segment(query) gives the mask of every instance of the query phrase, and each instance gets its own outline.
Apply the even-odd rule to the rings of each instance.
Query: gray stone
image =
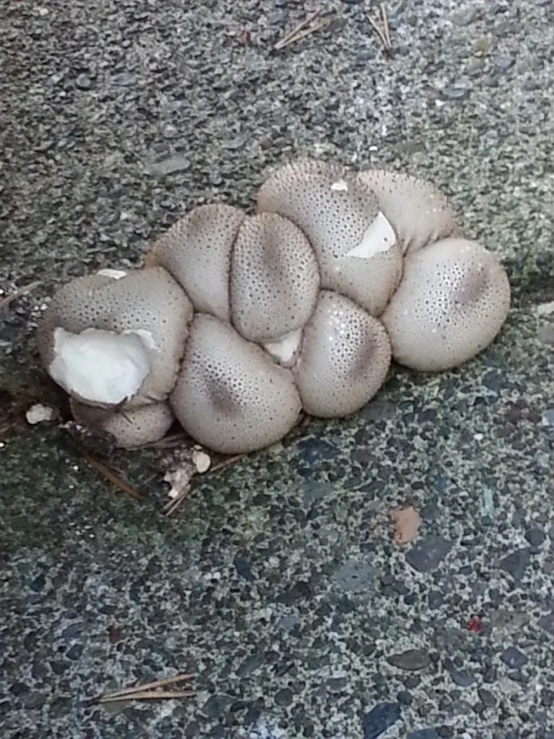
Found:
[[[429,666],[430,662],[429,654],[426,651],[418,649],[414,649],[399,653],[387,656],[387,660],[391,665],[403,670],[410,671],[418,671],[424,669]]]
[[[528,659],[524,653],[514,647],[507,647],[503,652],[501,656],[502,661],[510,668],[519,670],[527,664]]]
[[[343,564],[338,570],[336,574],[336,580],[339,587],[343,590],[349,592],[357,592],[365,590],[371,585],[374,577],[374,567],[369,563],[362,560],[351,560]]]
[[[431,572],[437,569],[441,563],[449,553],[452,547],[452,542],[440,536],[431,535],[415,543],[406,555],[406,561],[415,569],[420,572]]]
[[[494,708],[498,702],[492,692],[484,688],[479,688],[477,692],[480,699],[484,706],[488,708]]]
[[[376,739],[393,726],[396,722],[400,720],[401,714],[399,703],[385,702],[376,705],[363,717],[363,739]]]
[[[502,558],[499,563],[499,568],[511,575],[514,580],[522,580],[530,560],[530,550],[527,548],[520,548]]]

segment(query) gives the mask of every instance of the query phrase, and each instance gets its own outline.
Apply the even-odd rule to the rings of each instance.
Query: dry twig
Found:
[[[389,55],[392,51],[392,45],[390,35],[390,30],[388,20],[388,16],[385,3],[381,3],[380,6],[381,21],[383,28],[381,29],[378,23],[368,12],[367,15],[368,20],[373,29],[378,36],[383,46],[385,52]]]
[[[297,25],[294,29],[274,45],[274,50],[280,50],[316,32],[325,28],[330,25],[332,19],[329,16],[321,17],[323,11],[320,9],[310,15],[303,21]]]
[[[157,681],[147,684],[124,689],[107,694],[100,697],[98,702],[102,704],[132,700],[143,700],[172,699],[190,697],[195,693],[192,691],[177,691],[157,690],[160,688],[194,679],[195,674],[181,674],[171,678]]]
[[[16,300],[20,297],[27,294],[35,289],[42,284],[41,281],[35,281],[24,287],[16,289],[14,292],[8,295],[0,301],[0,311],[8,307],[12,302]]]
[[[119,476],[114,470],[102,462],[87,454],[83,454],[84,458],[91,467],[99,474],[118,488],[125,493],[136,500],[140,500],[139,494],[124,481]]]

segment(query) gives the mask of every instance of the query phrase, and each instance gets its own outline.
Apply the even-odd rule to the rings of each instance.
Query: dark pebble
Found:
[[[234,560],[234,564],[237,574],[243,579],[249,582],[254,582],[254,576],[251,567],[248,561],[242,557],[237,555]]]
[[[30,689],[27,685],[21,682],[14,682],[9,689],[12,694],[16,696],[20,696],[24,695],[28,693]]]
[[[407,739],[439,739],[439,735],[440,736],[435,728],[424,728],[411,732],[407,734]]]
[[[430,665],[430,658],[428,653],[422,650],[414,649],[392,655],[387,658],[388,663],[397,668],[409,671],[418,671],[424,669]]]
[[[75,82],[76,86],[80,89],[85,91],[90,89],[92,83],[88,76],[84,74],[80,74],[77,78]]]
[[[509,647],[505,649],[501,656],[502,661],[511,669],[519,670],[527,663],[528,659],[521,651],[514,647]]]
[[[363,739],[375,739],[385,732],[399,720],[401,716],[400,707],[398,703],[385,702],[378,704],[368,713],[364,716],[363,723]]]
[[[68,658],[74,661],[79,659],[81,657],[83,650],[83,646],[80,644],[75,644],[67,650],[66,655]]]
[[[534,527],[529,529],[525,532],[525,537],[529,544],[534,547],[538,547],[544,543],[546,537],[543,531],[538,528]]]
[[[41,573],[30,582],[30,588],[35,592],[41,592],[46,584],[46,580],[45,575]]]
[[[432,572],[437,568],[450,551],[452,546],[451,542],[439,536],[431,535],[415,544],[412,548],[406,555],[406,560],[411,567],[420,572]]]
[[[504,557],[499,563],[500,568],[512,576],[514,580],[521,580],[524,575],[530,559],[530,552],[528,548],[521,548]]]
[[[480,699],[483,704],[488,708],[495,707],[497,702],[495,696],[489,691],[483,688],[479,688],[477,692]]]
[[[429,592],[428,597],[428,604],[430,609],[436,609],[440,607],[444,604],[444,595],[439,591],[435,590]]]
[[[460,672],[456,670],[452,670],[450,673],[452,679],[454,683],[460,687],[465,688],[469,687],[475,683],[475,678],[469,674],[464,672]]]
[[[275,703],[280,706],[287,706],[291,704],[293,699],[293,695],[292,691],[288,688],[283,688],[276,693],[275,698]]]
[[[218,718],[223,716],[233,701],[229,696],[217,694],[210,697],[203,706],[201,710],[207,716],[211,718]]]
[[[408,691],[402,690],[397,693],[397,701],[402,705],[409,706],[413,700],[413,696]]]

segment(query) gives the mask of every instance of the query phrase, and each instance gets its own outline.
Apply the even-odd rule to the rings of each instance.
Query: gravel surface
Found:
[[[336,14],[330,27],[278,52],[273,44],[319,4],[278,0],[176,0],[166,3],[115,0],[17,1],[0,7],[0,285],[6,293],[40,279],[43,284],[0,314],[0,556],[0,720],[2,739],[177,738],[266,739],[435,739],[554,739],[554,480],[554,332],[553,165],[554,9],[550,0],[388,2],[394,56],[386,58],[358,0],[321,4]],[[274,448],[203,479],[179,516],[169,521],[160,514],[165,489],[151,453],[127,455],[124,474],[143,495],[140,504],[115,491],[70,451],[55,423],[28,427],[21,418],[31,401],[58,398],[39,378],[32,329],[46,297],[60,282],[95,269],[138,264],[147,245],[191,206],[218,200],[249,207],[268,168],[302,154],[358,165],[381,164],[431,178],[451,196],[469,234],[501,255],[514,287],[514,306],[499,340],[472,363],[432,378],[396,369],[378,397],[352,420],[312,424]],[[191,670],[197,673],[194,699],[101,707],[93,700],[103,691]],[[418,539],[405,547],[393,543],[390,509],[411,504],[423,519]]]

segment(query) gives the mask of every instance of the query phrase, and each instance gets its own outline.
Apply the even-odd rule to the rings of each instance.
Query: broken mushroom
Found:
[[[382,312],[395,289],[402,275],[402,252],[391,224],[380,210],[376,196],[371,189],[343,167],[318,161],[304,160],[281,167],[260,187],[257,203],[258,212],[275,212],[291,220],[306,234],[316,254],[320,266],[322,287],[333,290],[351,299],[371,314],[377,316]]]
[[[181,287],[163,268],[155,267],[131,272],[118,279],[103,275],[78,278],[61,288],[48,306],[37,331],[37,341],[42,360],[52,378],[74,398],[90,405],[106,407],[125,403],[130,408],[165,399],[174,386],[192,314],[192,305]]]
[[[416,251],[428,244],[452,235],[458,228],[456,215],[447,199],[434,184],[426,180],[405,174],[375,169],[370,169],[358,173],[358,180],[370,188],[376,195],[381,209],[395,230],[404,253]]]

